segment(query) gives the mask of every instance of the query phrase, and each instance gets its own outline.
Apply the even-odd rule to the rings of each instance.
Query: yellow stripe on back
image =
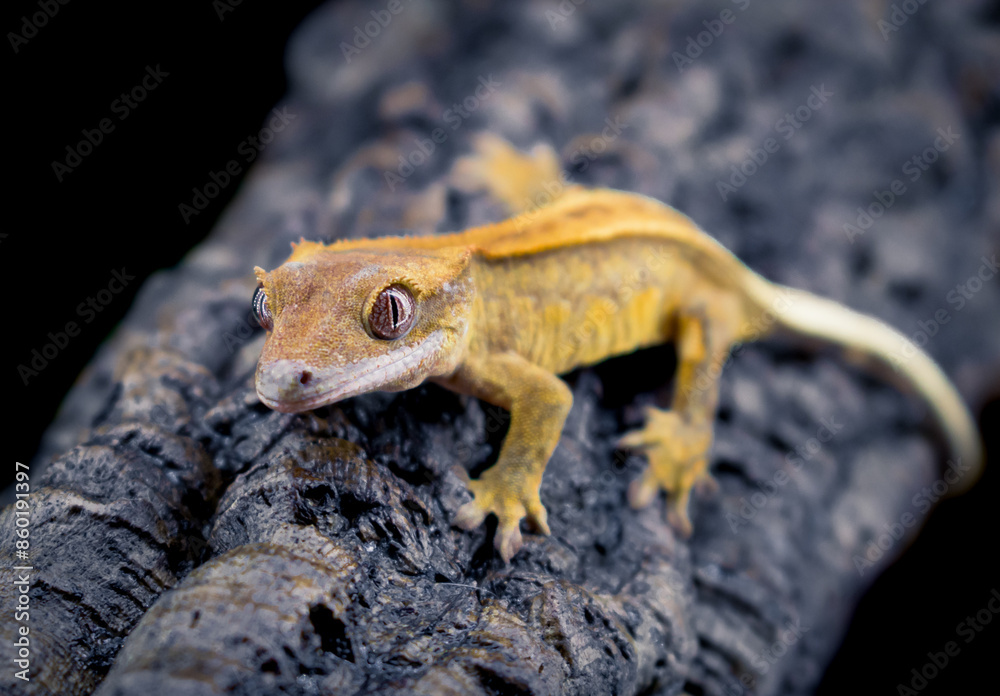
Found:
[[[729,252],[697,227],[689,218],[670,206],[645,196],[608,189],[591,190],[571,189],[552,204],[494,224],[490,224],[451,234],[419,236],[401,236],[340,240],[328,246],[313,242],[302,242],[296,247],[295,259],[303,261],[320,250],[341,251],[360,249],[438,249],[448,247],[471,247],[484,258],[493,259],[521,256],[568,246],[604,241],[626,236],[650,236],[673,240],[693,250],[700,250],[712,256],[728,256]]]

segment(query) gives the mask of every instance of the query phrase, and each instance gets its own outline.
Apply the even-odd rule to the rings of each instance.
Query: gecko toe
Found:
[[[648,475],[644,475],[642,479],[637,479],[631,482],[628,489],[628,500],[631,507],[636,510],[642,509],[648,506],[655,497],[658,491],[658,487],[653,483]]]
[[[640,449],[650,445],[655,444],[655,439],[651,439],[646,430],[634,430],[622,436],[616,443],[617,448],[622,449]]]
[[[454,465],[451,469],[452,473],[453,473],[468,487],[471,481],[468,471],[463,467],[459,465]]]
[[[716,494],[719,490],[720,486],[717,479],[713,476],[705,472],[694,484],[695,489],[699,495],[708,496]]]
[[[479,527],[484,521],[488,511],[482,509],[475,499],[461,506],[457,512],[453,520],[453,525],[469,531],[471,531]]]
[[[679,505],[675,504],[671,504],[668,508],[667,515],[667,523],[684,538],[689,538],[692,534],[693,530],[693,526],[686,509],[681,509]]]
[[[547,520],[547,511],[540,501],[538,500],[528,506],[527,515],[528,520],[538,533],[544,535],[550,535],[551,533]]]
[[[523,541],[521,533],[517,523],[516,522],[511,525],[502,525],[498,527],[495,539],[495,546],[506,564],[510,562],[511,558],[516,555],[523,545]]]

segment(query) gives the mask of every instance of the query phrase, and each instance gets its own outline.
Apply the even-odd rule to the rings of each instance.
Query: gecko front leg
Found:
[[[506,563],[515,555],[522,545],[519,523],[525,516],[542,534],[548,534],[547,514],[538,494],[545,467],[559,440],[564,422],[572,404],[572,393],[562,380],[514,353],[507,352],[468,359],[452,376],[438,380],[447,388],[474,396],[509,411],[511,418],[509,430],[502,446],[497,463],[468,485],[475,498],[458,509],[454,524],[468,530],[477,528],[489,513],[495,513],[499,522],[494,544]]]

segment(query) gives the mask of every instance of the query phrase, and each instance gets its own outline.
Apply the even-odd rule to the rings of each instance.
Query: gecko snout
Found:
[[[256,376],[256,389],[258,396],[264,404],[273,409],[284,412],[295,412],[308,409],[317,394],[317,382],[313,370],[303,361],[291,359],[283,359],[259,364]]]

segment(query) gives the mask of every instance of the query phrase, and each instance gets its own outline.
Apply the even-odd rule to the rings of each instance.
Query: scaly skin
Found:
[[[459,509],[454,523],[473,530],[492,512],[499,520],[495,544],[506,562],[522,547],[519,523],[525,517],[541,534],[550,532],[539,492],[546,463],[557,445],[573,397],[558,374],[645,346],[674,341],[679,361],[671,410],[650,409],[646,426],[621,438],[621,446],[645,450],[651,464],[645,474],[628,493],[633,507],[644,507],[662,490],[670,492],[669,520],[684,535],[692,530],[688,510],[691,489],[713,485],[707,466],[718,394],[717,373],[733,344],[758,338],[762,327],[779,326],[839,343],[853,351],[885,362],[901,336],[878,321],[801,291],[778,286],[762,279],[675,209],[633,193],[558,186],[558,161],[551,149],[537,148],[527,157],[497,137],[483,136],[475,154],[455,166],[465,187],[484,188],[520,215],[497,224],[448,235],[350,240],[328,245],[300,241],[285,264],[270,273],[256,268],[266,323],[272,322],[256,371],[257,394],[267,406],[287,413],[307,410],[367,392],[408,390],[428,379],[509,410],[512,419],[496,465],[468,485],[474,498]],[[922,353],[899,369],[930,403],[956,453],[977,469],[981,461],[980,441],[968,413],[952,386],[929,357]],[[398,338],[377,337],[376,300],[390,286],[405,288],[414,297],[412,322]],[[382,321],[403,321],[406,308],[386,299]],[[534,205],[554,191],[555,200],[535,210]]]

